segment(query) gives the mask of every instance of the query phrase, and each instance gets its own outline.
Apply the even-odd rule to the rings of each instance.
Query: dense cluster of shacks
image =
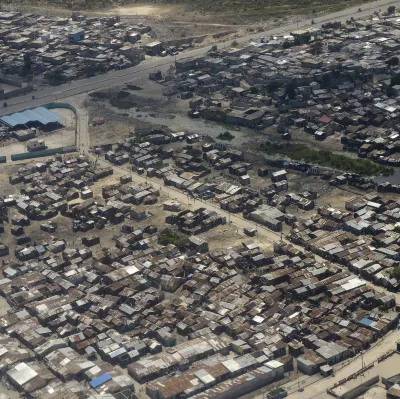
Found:
[[[0,11],[1,71],[4,75],[18,75],[25,76],[31,74],[37,75],[42,74],[52,80],[67,81],[95,73],[130,67],[139,63],[145,58],[145,54],[154,55],[161,51],[161,42],[154,41],[154,34],[150,27],[142,24],[130,25],[120,21],[119,16],[107,17],[87,17],[74,13],[71,18],[63,17],[58,18],[15,12]]]
[[[306,374],[329,371],[333,365],[365,349],[396,325],[398,318],[393,297],[375,292],[358,277],[327,262],[320,265],[309,253],[304,253],[286,244],[275,244],[275,253],[264,253],[256,242],[249,241],[228,249],[185,256],[175,245],[161,246],[154,239],[154,232],[135,232],[138,237],[99,255],[92,254],[90,250],[75,249],[66,243],[60,251],[47,250],[31,260],[9,264],[7,277],[0,281],[0,292],[13,308],[7,315],[0,317],[0,358],[2,371],[10,383],[29,397],[50,399],[59,397],[95,399],[98,392],[109,398],[123,398],[122,394],[134,392],[135,385],[145,384],[146,393],[153,399],[182,398],[237,398],[282,378],[284,373],[293,370],[294,360],[299,370]],[[138,247],[134,244],[144,236],[148,238],[147,245]]]
[[[23,184],[19,194],[6,197],[1,200],[2,220],[0,230],[4,232],[3,219],[8,220],[12,225],[11,232],[16,238],[16,245],[14,249],[15,256],[22,261],[42,256],[46,249],[43,245],[36,245],[34,238],[26,234],[24,228],[34,221],[44,221],[40,226],[41,230],[51,232],[56,231],[57,225],[48,220],[61,214],[72,218],[74,230],[84,229],[88,230],[95,227],[102,227],[108,220],[112,221],[112,217],[108,213],[105,217],[100,213],[87,213],[95,203],[93,199],[93,192],[89,187],[97,181],[112,174],[114,170],[110,167],[102,168],[91,163],[84,157],[70,158],[65,161],[58,157],[47,162],[40,162],[20,168],[17,173],[9,176],[10,184]],[[47,250],[54,253],[64,250],[66,243],[62,240],[47,243]],[[2,244],[2,254],[8,254],[9,248]],[[10,208],[15,209],[15,213],[11,215],[8,211]],[[79,203],[75,202],[79,198],[86,201]]]
[[[186,192],[188,196],[208,200],[212,199],[220,208],[231,213],[242,213],[244,217],[266,226],[275,231],[281,231],[283,222],[290,225],[296,220],[295,216],[286,212],[286,208],[295,205],[298,209],[309,210],[314,208],[317,195],[315,191],[290,192],[287,171],[283,169],[270,172],[267,167],[261,167],[257,169],[258,176],[265,177],[265,185],[259,190],[254,190],[249,187],[251,180],[248,173],[254,166],[245,160],[243,152],[232,148],[228,149],[218,143],[205,141],[197,142],[200,138],[178,133],[171,133],[158,131],[157,136],[162,136],[167,143],[182,141],[181,145],[170,146],[166,145],[158,145],[151,142],[155,132],[150,132],[145,136],[141,136],[141,140],[150,140],[139,143],[135,142],[136,137],[128,137],[117,144],[116,148],[105,152],[105,159],[116,164],[131,164],[132,171],[152,178],[156,177],[165,185]],[[169,223],[176,224],[181,227],[187,226],[182,230],[190,236],[209,229],[203,224],[193,225],[193,221],[211,217],[202,211],[202,215],[184,212],[180,215],[171,217]],[[226,220],[213,211],[213,222],[208,224],[210,228],[218,224],[224,224]],[[224,177],[219,176],[221,172],[225,173]]]
[[[301,222],[294,222],[289,236],[291,240],[326,259],[343,265],[364,278],[392,290],[399,290],[399,281],[392,276],[393,269],[400,266],[400,200],[385,200],[377,195],[371,194],[365,196],[355,197],[345,203],[346,211],[341,211],[330,206],[319,207],[316,213],[306,220]]]
[[[20,194],[2,199],[3,217],[10,217],[16,241],[26,237],[13,249],[17,260],[4,262],[0,292],[12,309],[0,319],[0,357],[1,369],[8,383],[31,398],[55,399],[61,397],[70,399],[103,397],[121,399],[142,388],[151,399],[174,399],[181,398],[212,399],[237,398],[279,380],[297,364],[298,370],[306,374],[331,374],[333,365],[360,352],[397,325],[398,315],[394,296],[376,292],[362,278],[333,264],[330,260],[341,262],[338,252],[326,257],[328,248],[320,243],[308,246],[311,252],[303,252],[290,244],[276,243],[271,253],[261,250],[257,242],[244,240],[235,247],[210,251],[198,240],[191,240],[187,248],[161,244],[156,226],[136,227],[135,223],[147,218],[146,205],[157,203],[161,189],[149,183],[132,183],[132,175],[121,176],[119,183],[103,186],[98,200],[91,188],[96,181],[112,173],[112,168],[102,168],[82,156],[68,159],[56,158],[19,169],[9,182],[19,185]],[[370,253],[359,241],[355,252],[347,248],[348,255],[364,251],[365,257],[351,264],[367,279],[366,269],[379,263],[381,269],[394,267],[399,257],[398,236],[380,230],[378,223],[393,221],[398,215],[398,202],[385,203],[376,197],[349,201],[347,207],[360,215],[345,219],[348,225],[359,223],[362,217],[376,233],[369,243]],[[261,206],[257,196],[245,187],[225,184],[226,188],[212,191],[222,207],[246,209],[249,217],[262,218],[262,211],[280,219],[279,209],[271,204]],[[182,212],[176,200],[164,202],[164,209],[174,213],[165,220],[189,235],[221,223],[217,213],[208,213],[203,209]],[[69,217],[75,230],[91,231],[81,239],[83,245],[68,241],[60,235],[52,219],[59,214]],[[121,233],[115,236],[115,246],[100,249],[101,237],[99,230],[108,223],[121,224]],[[24,227],[32,223],[40,223],[40,229],[51,232],[48,242],[33,242],[24,233]],[[183,146],[176,153],[201,158],[205,153],[191,146]],[[304,196],[292,194],[286,197],[287,202],[304,203]],[[336,231],[328,236],[345,247],[351,240],[342,240]],[[285,170],[271,174],[274,183],[285,180]],[[335,209],[318,209],[318,215],[336,215]],[[316,249],[327,261],[320,264],[312,254]],[[322,217],[312,221],[323,231]],[[195,161],[190,157],[183,157],[182,165]],[[320,231],[309,226],[309,236]],[[123,223],[129,217],[134,223]],[[350,237],[354,233],[342,231]]]
[[[400,164],[400,138],[397,123],[399,112],[399,102],[400,86],[391,86],[391,78],[400,71],[399,67],[387,65],[386,61],[397,54],[400,28],[397,18],[374,19],[366,21],[352,21],[348,25],[338,22],[328,24],[322,28],[313,27],[306,30],[294,31],[289,36],[268,38],[259,43],[254,42],[243,48],[220,49],[199,59],[184,59],[176,61],[176,76],[165,83],[164,95],[178,94],[183,98],[191,98],[189,115],[227,123],[258,128],[271,128],[282,134],[283,138],[290,138],[291,131],[304,131],[304,135],[312,135],[319,141],[336,133],[341,135],[343,147],[379,163],[395,166]]]

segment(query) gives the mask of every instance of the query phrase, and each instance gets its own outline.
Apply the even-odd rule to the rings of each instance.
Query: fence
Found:
[[[28,85],[26,86],[21,88],[17,88],[13,90],[0,94],[0,99],[4,100],[5,99],[6,100],[13,97],[20,95],[26,94],[32,91],[33,90],[33,86],[32,85]]]
[[[12,86],[20,87],[20,89],[23,85],[21,80],[11,79],[10,78],[0,77],[0,83],[6,84]]]
[[[52,102],[54,103],[49,103],[42,106],[48,109],[63,108],[68,109],[75,113],[76,114],[77,112],[75,108],[71,105],[67,103],[56,103]]]
[[[352,399],[357,397],[361,395],[370,389],[371,387],[372,386],[378,382],[379,382],[379,376],[375,376],[354,388],[350,390],[341,396],[337,397],[340,399]]]
[[[52,149],[48,149],[39,151],[23,153],[16,154],[12,154],[11,156],[11,160],[14,161],[29,159],[47,156],[58,154],[63,154],[72,152],[76,152],[77,150],[76,146],[71,146],[69,147],[61,147]]]

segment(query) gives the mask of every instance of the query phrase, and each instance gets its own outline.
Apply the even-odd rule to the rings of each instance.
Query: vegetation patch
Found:
[[[118,98],[120,98],[120,99],[129,97],[130,93],[126,91],[122,90],[118,93]]]
[[[171,244],[175,245],[179,248],[184,248],[188,246],[190,242],[187,236],[177,232],[174,230],[170,228],[164,228],[160,233],[158,237],[158,243],[165,246]]]
[[[228,131],[227,131],[223,133],[220,133],[217,137],[217,139],[229,141],[233,140],[236,137]]]
[[[94,98],[103,99],[108,99],[110,97],[109,93],[108,93],[104,91],[98,91],[90,93],[89,92],[89,96]]]
[[[127,87],[127,89],[134,91],[138,91],[142,90],[142,88],[138,86],[132,84],[128,84]]]
[[[300,144],[282,143],[282,144],[268,142],[260,147],[267,153],[272,155],[279,154],[295,160],[318,165],[367,176],[390,175],[394,173],[393,168],[380,165],[365,159],[353,159],[343,155],[334,154],[328,151],[323,150],[319,151]]]
[[[390,274],[391,277],[397,279],[399,282],[400,280],[400,267],[394,267]]]
[[[136,106],[137,105],[134,101],[117,98],[111,98],[110,101],[110,105],[116,108],[121,109],[130,109]]]

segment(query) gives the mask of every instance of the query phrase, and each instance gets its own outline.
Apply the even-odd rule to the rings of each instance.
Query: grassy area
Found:
[[[394,172],[393,168],[383,166],[365,159],[355,159],[342,155],[334,154],[328,151],[321,150],[321,151],[311,149],[305,145],[288,143],[280,144],[268,142],[261,147],[267,154],[279,154],[295,160],[318,165],[367,176],[387,175],[395,173]]]
[[[172,244],[180,248],[183,248],[188,246],[190,242],[188,238],[188,237],[173,230],[169,228],[164,228],[160,233],[158,239],[158,243],[165,246],[171,244]]]

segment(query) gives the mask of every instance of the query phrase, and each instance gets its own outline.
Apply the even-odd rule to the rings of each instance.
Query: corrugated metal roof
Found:
[[[105,373],[89,382],[92,388],[96,388],[100,386],[106,382],[112,379],[111,375],[109,373]]]
[[[25,125],[29,123],[38,122],[44,125],[57,122],[63,118],[59,115],[43,107],[37,107],[37,108],[26,110],[22,112],[18,112],[10,115],[4,116],[0,118],[0,122],[8,126],[13,127],[20,125]]]

